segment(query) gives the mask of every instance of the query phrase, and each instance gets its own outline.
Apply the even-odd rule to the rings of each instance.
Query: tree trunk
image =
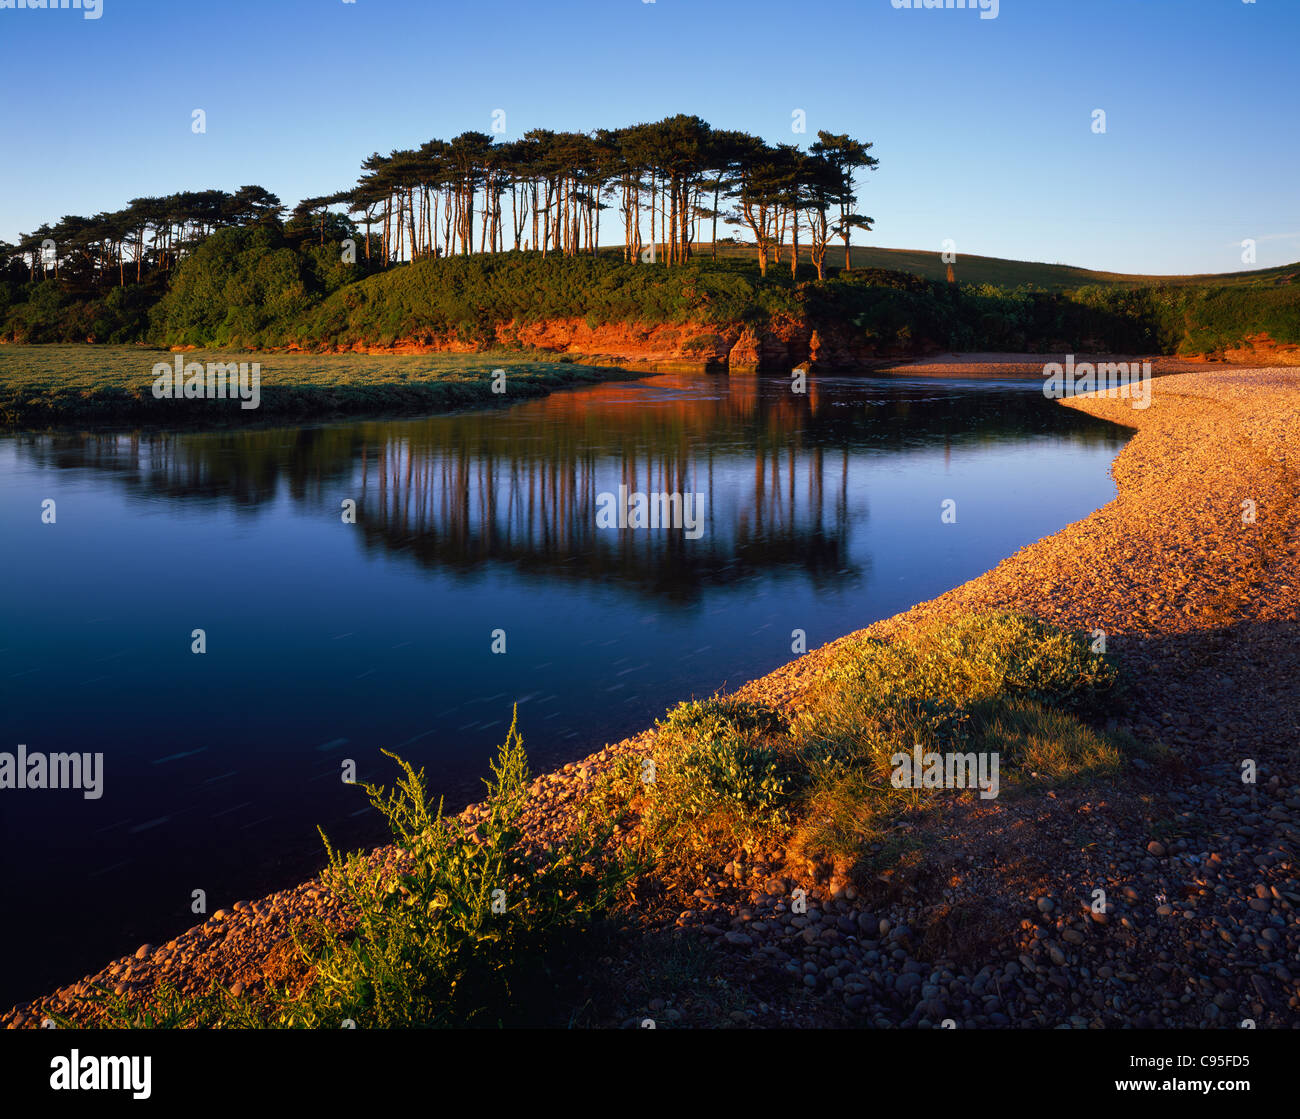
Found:
[[[717,231],[718,207],[720,192],[720,178],[715,185],[715,190],[712,209],[712,257],[716,262],[717,256]]]
[[[844,242],[845,256],[845,271],[851,271],[851,258],[850,247],[851,231],[847,223],[847,207],[841,205],[841,219],[842,237]]]
[[[531,243],[534,249],[539,245],[539,240],[538,223],[539,219],[538,208],[538,184],[535,180],[531,185],[532,201],[532,234]]]
[[[797,208],[792,208],[792,241],[791,264],[791,272],[792,280],[797,279],[797,271],[799,240],[798,241],[799,227],[799,214]]]

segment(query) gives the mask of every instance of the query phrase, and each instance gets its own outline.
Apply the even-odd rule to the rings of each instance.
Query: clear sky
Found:
[[[861,208],[877,225],[854,243],[937,251],[951,237],[958,251],[1127,272],[1176,273],[1241,270],[1242,239],[1256,239],[1258,268],[1300,260],[1300,0],[999,0],[996,19],[968,10],[895,10],[892,0],[224,0],[102,0],[102,18],[87,21],[81,11],[0,10],[0,237],[7,240],[63,215],[119,208],[134,196],[257,183],[293,202],[353,185],[364,157],[470,129],[491,131],[493,109],[505,109],[508,139],[535,127],[582,130],[618,126],[685,112],[777,142],[812,142],[819,127],[874,142],[880,168],[867,177]],[[206,134],[190,130],[195,108],[207,112]],[[791,133],[796,108],[807,113],[807,134]],[[1092,131],[1095,109],[1106,111],[1105,134]]]

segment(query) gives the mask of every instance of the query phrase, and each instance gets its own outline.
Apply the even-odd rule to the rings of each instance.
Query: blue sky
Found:
[[[137,195],[258,183],[288,202],[349,187],[366,155],[491,126],[493,109],[505,109],[509,139],[533,127],[587,130],[687,112],[779,142],[810,142],[819,127],[873,141],[880,168],[866,178],[861,208],[877,225],[855,242],[936,251],[951,237],[958,251],[1151,274],[1242,270],[1240,241],[1255,238],[1259,268],[1300,260],[1300,84],[1296,80],[1300,0],[1000,0],[995,20],[964,10],[895,10],[890,0],[502,0],[496,3],[417,0],[103,0],[102,18],[88,21],[79,11],[0,10],[0,73],[5,105],[0,124],[0,238],[8,240],[60,215],[118,208]],[[794,109],[807,112],[807,134],[791,133]],[[190,131],[195,107],[207,112],[207,133]],[[1093,110],[1106,111],[1106,133],[1092,132]]]

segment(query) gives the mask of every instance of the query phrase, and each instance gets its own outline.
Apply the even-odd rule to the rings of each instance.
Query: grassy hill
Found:
[[[708,253],[697,254],[689,266],[668,268],[623,263],[618,253],[546,260],[518,253],[421,260],[340,288],[304,314],[272,322],[262,305],[223,309],[191,291],[187,271],[203,262],[187,260],[163,305],[163,340],[171,343],[348,348],[356,342],[383,345],[451,337],[462,343],[492,344],[499,324],[584,318],[589,328],[612,324],[689,324],[702,329],[743,325],[765,332],[792,318],[876,353],[942,349],[1022,352],[1066,349],[1114,353],[1219,354],[1253,336],[1292,345],[1300,342],[1300,284],[1144,284],[1131,277],[1124,282],[1082,284],[1060,289],[991,283],[969,277],[979,258],[970,258],[955,284],[904,270],[861,266],[816,283],[811,267],[801,265],[798,282],[791,279],[788,262],[761,278],[742,247],[713,261]]]
[[[828,253],[828,275],[822,282],[802,252],[798,278],[791,278],[788,247],[761,278],[752,246],[741,244],[697,245],[689,266],[625,264],[618,246],[574,257],[517,252],[420,259],[379,271],[377,262],[343,263],[334,245],[303,242],[267,227],[226,227],[210,235],[159,281],[87,291],[67,276],[0,281],[0,341],[24,343],[89,341],[226,348],[296,348],[314,350],[439,344],[454,348],[537,345],[537,324],[582,321],[588,331],[625,325],[635,334],[670,323],[695,332],[681,344],[733,345],[741,332],[801,331],[857,359],[932,350],[1077,351],[1223,355],[1233,350],[1300,346],[1300,265],[1211,276],[1155,277],[1096,272],[1067,266],[958,255],[952,284],[938,252],[856,247],[852,271],[836,268],[840,253]],[[563,344],[575,353],[608,353],[575,342]]]
[[[1069,265],[1010,260],[1001,258],[959,254],[954,269],[956,281],[966,284],[988,284],[1009,289],[1029,285],[1045,291],[1064,291],[1092,285],[1121,287],[1158,286],[1272,287],[1290,283],[1300,285],[1300,262],[1259,270],[1217,274],[1179,275],[1142,275],[1094,271]],[[942,261],[939,252],[854,246],[851,253],[853,268],[879,268],[907,272],[933,280],[946,280],[946,266]],[[719,243],[718,259],[756,261],[757,255],[753,246]],[[827,267],[841,267],[843,260],[842,248],[834,245],[827,253]],[[710,245],[696,246],[697,253],[709,255]],[[788,270],[788,245],[781,255]],[[800,261],[808,259],[807,252],[801,248]]]

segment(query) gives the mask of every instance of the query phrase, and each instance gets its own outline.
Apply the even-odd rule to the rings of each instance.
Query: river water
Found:
[[[424,768],[452,810],[476,797],[515,703],[534,772],[552,768],[643,728],[677,700],[738,684],[790,660],[797,629],[811,648],[969,580],[1028,543],[1082,517],[1115,494],[1108,467],[1129,433],[1044,400],[1039,382],[819,377],[799,396],[786,378],[667,375],[567,392],[504,409],[423,418],[205,432],[0,435],[0,515],[6,592],[0,648],[1,751],[103,753],[103,786],[94,800],[75,790],[0,790],[0,822],[6,850],[0,949],[0,1004],[70,981],[144,941],[159,943],[201,919],[190,914],[193,890],[205,890],[209,911],[302,880],[322,862],[317,825],[345,847],[382,841],[381,822],[341,773],[351,761],[359,780],[391,781],[395,769],[378,751],[388,747]],[[701,494],[695,527],[599,528],[597,508],[625,491]],[[55,524],[41,520],[45,500],[55,501]]]

